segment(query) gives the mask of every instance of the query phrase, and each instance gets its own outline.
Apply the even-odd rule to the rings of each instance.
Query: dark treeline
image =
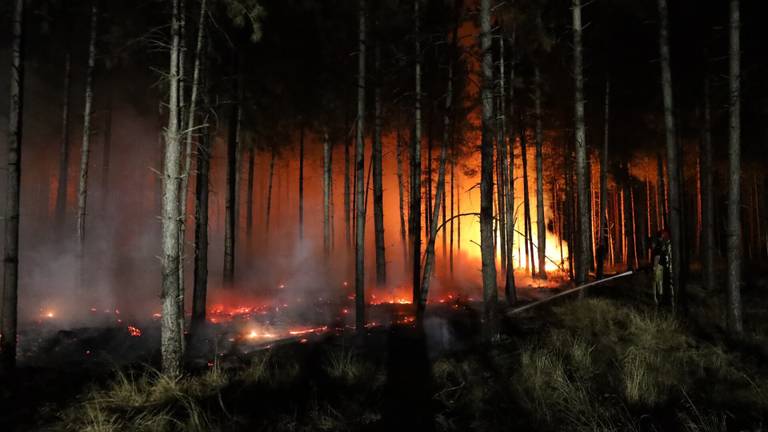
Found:
[[[375,283],[387,284],[392,256],[401,256],[412,279],[413,303],[421,317],[427,305],[437,258],[452,263],[461,243],[461,221],[479,216],[484,318],[493,324],[501,286],[505,304],[516,303],[515,272],[545,280],[554,266],[579,284],[611,272],[650,265],[652,240],[664,232],[672,238],[672,308],[685,313],[685,286],[699,280],[711,291],[728,293],[730,327],[736,335],[742,331],[739,294],[745,268],[768,257],[768,179],[764,175],[768,87],[765,83],[766,62],[757,42],[766,36],[758,17],[767,12],[761,2],[637,1],[585,2],[460,0],[324,1],[278,0],[179,0],[134,2],[17,0],[0,5],[3,58],[3,97],[8,97],[6,155],[5,248],[1,348],[4,366],[13,367],[16,354],[18,279],[20,209],[26,201],[20,194],[25,105],[36,105],[39,92],[55,92],[59,104],[45,122],[55,123],[61,139],[50,151],[59,154],[55,224],[77,236],[81,268],[91,225],[98,224],[98,204],[88,200],[89,172],[96,162],[88,158],[96,128],[102,139],[101,184],[109,191],[110,169],[120,158],[109,150],[113,100],[118,88],[139,111],[157,118],[159,140],[134,144],[152,149],[150,165],[160,174],[156,193],[161,224],[163,370],[180,374],[186,344],[193,344],[205,320],[208,271],[210,167],[214,144],[225,146],[226,183],[222,281],[224,288],[237,289],[240,233],[270,229],[276,163],[298,153],[298,191],[291,199],[298,210],[296,229],[300,241],[305,236],[305,156],[312,146],[322,146],[323,260],[332,260],[337,249],[355,258],[349,278],[355,282],[357,330],[366,325],[366,244],[374,244]],[[254,161],[259,155],[270,161],[263,219],[254,215]],[[70,159],[77,148],[80,156],[76,203],[67,200]],[[383,161],[397,158],[397,188],[385,188]],[[480,200],[471,212],[459,203],[465,191],[479,189]],[[398,194],[399,208],[384,208],[383,194]],[[185,302],[191,305],[191,334],[185,341]],[[366,239],[366,215],[372,211],[375,236]],[[385,230],[397,231],[401,245],[386,243]],[[385,225],[385,213],[398,212],[399,226]],[[82,131],[80,144],[69,135],[74,122]],[[341,185],[333,182],[334,163],[344,173]],[[237,227],[242,206],[247,210],[246,227]],[[343,203],[332,203],[333,190],[343,190]],[[193,281],[184,281],[184,266],[193,266]],[[334,220],[332,207],[343,208],[343,220]],[[25,73],[45,84],[25,85]],[[337,230],[343,231],[344,244],[333,242]],[[434,252],[441,238],[443,257]]]

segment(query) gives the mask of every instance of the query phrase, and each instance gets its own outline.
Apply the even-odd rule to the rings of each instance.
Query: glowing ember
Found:
[[[327,330],[327,326],[323,326],[323,327],[314,328],[298,330],[291,330],[290,329],[289,334],[294,336],[298,335],[302,335],[310,333],[316,333],[323,332]]]
[[[134,326],[130,325],[129,324],[127,328],[130,335],[130,336],[134,337],[138,337],[142,335],[142,333],[140,329]]]

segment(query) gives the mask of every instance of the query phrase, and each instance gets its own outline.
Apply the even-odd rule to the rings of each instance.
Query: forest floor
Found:
[[[478,311],[469,305],[456,310],[439,309],[428,315],[423,326],[408,324],[370,330],[363,339],[350,335],[330,335],[303,343],[287,343],[251,353],[239,362],[217,362],[176,380],[166,379],[142,361],[108,370],[72,367],[22,368],[14,376],[4,377],[0,395],[0,430],[69,430],[74,431],[171,430],[366,431],[419,430],[431,431],[560,430],[712,431],[761,430],[768,415],[768,287],[763,279],[750,280],[743,291],[746,336],[734,341],[724,329],[724,292],[705,292],[696,285],[689,285],[688,313],[680,319],[652,305],[647,276],[643,273],[590,290],[583,298],[568,296],[500,321],[500,336],[485,341]]]

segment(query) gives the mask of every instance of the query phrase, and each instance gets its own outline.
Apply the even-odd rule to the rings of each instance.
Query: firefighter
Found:
[[[652,285],[654,302],[657,306],[661,303],[665,301],[665,295],[667,296],[673,308],[674,307],[675,299],[673,287],[671,287],[671,278],[672,274],[671,261],[671,244],[669,232],[664,230],[659,232],[654,240],[653,245],[652,276]]]

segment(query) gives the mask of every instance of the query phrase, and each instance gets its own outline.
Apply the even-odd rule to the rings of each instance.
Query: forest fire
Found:
[[[0,430],[509,430],[757,430],[768,421],[768,365],[762,363],[768,318],[768,157],[764,147],[768,131],[768,59],[759,41],[768,39],[768,2],[587,1],[421,0],[376,1],[250,0],[57,1],[8,0],[0,11],[0,104],[0,170],[3,277],[0,296]]]

